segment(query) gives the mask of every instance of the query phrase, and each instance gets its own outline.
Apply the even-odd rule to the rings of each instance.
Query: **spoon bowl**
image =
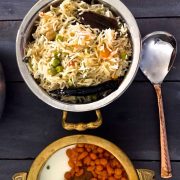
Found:
[[[175,37],[170,34],[166,32],[158,31],[157,31],[150,34],[149,34],[143,38],[142,47],[142,60],[140,64],[140,67],[143,72],[152,83],[157,84],[161,84],[173,65],[176,56],[177,48],[177,43]]]

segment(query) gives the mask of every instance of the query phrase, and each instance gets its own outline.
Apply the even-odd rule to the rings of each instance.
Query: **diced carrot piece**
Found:
[[[111,53],[109,50],[110,49],[104,48],[104,50],[102,51],[100,51],[100,56],[103,58],[108,58]]]

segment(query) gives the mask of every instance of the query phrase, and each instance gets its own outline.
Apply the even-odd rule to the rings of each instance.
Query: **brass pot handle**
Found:
[[[139,175],[139,180],[154,180],[155,179],[155,175],[154,171],[146,169],[137,169],[138,177]]]
[[[67,111],[63,111],[62,124],[63,128],[67,130],[72,130],[83,131],[87,129],[94,129],[99,127],[100,125],[101,127],[102,121],[102,116],[100,110],[96,110],[97,120],[93,122],[85,123],[78,123],[76,124],[72,123],[68,123],[66,122],[67,118],[68,111],[67,113]]]
[[[19,172],[21,173],[17,173],[13,175],[12,180],[26,180],[27,178],[27,173],[25,172]]]

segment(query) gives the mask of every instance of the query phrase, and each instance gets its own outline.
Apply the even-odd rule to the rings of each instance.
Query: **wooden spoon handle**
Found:
[[[155,84],[154,86],[157,96],[159,111],[160,128],[160,136],[161,152],[161,177],[164,178],[168,178],[172,177],[171,168],[170,158],[169,155],[168,146],[166,130],[165,119],[163,105],[162,97],[161,86],[160,84]]]

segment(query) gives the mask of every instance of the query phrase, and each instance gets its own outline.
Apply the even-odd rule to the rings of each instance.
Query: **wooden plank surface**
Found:
[[[24,1],[18,0],[1,0],[0,5],[0,10],[1,14],[0,16],[0,20],[13,20],[22,19],[29,10],[35,3],[36,2],[38,1],[34,0],[22,0]]]
[[[180,14],[180,10],[179,12],[180,6],[180,1],[178,0],[149,0],[123,0],[121,1],[128,7],[135,17],[139,18],[150,17],[168,17],[179,16]]]
[[[28,171],[33,160],[46,146],[55,140],[68,135],[78,134],[76,131],[69,132],[64,130],[61,125],[61,111],[53,108],[40,101],[28,88],[23,81],[21,77],[17,66],[15,52],[15,41],[18,28],[24,16],[37,0],[0,0],[0,60],[4,68],[7,84],[7,95],[5,108],[3,116],[0,120],[0,180],[9,180],[15,172],[24,171]],[[102,137],[111,141],[123,149],[132,160],[136,168],[148,168],[156,171],[156,180],[160,180],[159,130],[158,113],[156,99],[153,88],[139,71],[134,83],[130,87],[118,100],[102,109],[104,120],[103,124],[98,130],[90,130],[82,133],[96,135]],[[180,42],[180,35],[179,31],[180,27],[180,0],[135,0],[122,0],[136,17],[141,33],[142,37],[148,33],[159,30],[167,31],[173,34],[177,39],[178,45]],[[172,180],[179,180],[180,174],[180,135],[179,133],[180,125],[179,121],[180,113],[179,109],[180,105],[180,60],[180,52],[178,51],[176,61],[172,70],[167,77],[163,87],[164,106],[167,125],[169,148],[172,162],[173,174]],[[87,112],[85,113],[69,113],[69,121],[73,122],[82,121],[89,121],[96,118],[93,112]]]
[[[44,148],[53,141],[68,135],[79,133],[75,131],[69,132],[64,130],[61,125],[61,111],[51,107],[42,102],[33,95],[24,83],[7,83],[7,96],[5,109],[3,117],[0,121],[0,158],[19,158],[34,158]],[[99,128],[95,130],[90,130],[82,133],[96,135],[107,139],[113,142],[123,149],[133,160],[159,160],[159,132],[158,113],[155,95],[151,85],[148,83],[139,83],[137,82],[132,84],[125,94],[113,103],[102,109],[102,112],[104,119],[103,125]],[[174,160],[180,160],[180,136],[179,132],[180,126],[179,120],[180,114],[179,108],[180,104],[180,83],[164,83],[163,90],[165,109],[165,113],[167,122],[168,136],[171,159]],[[83,121],[95,119],[95,116],[93,112],[88,112],[84,113],[69,113],[69,120],[73,122],[78,119],[78,120]]]
[[[0,165],[1,163],[0,170],[0,179],[5,180],[10,180],[13,174],[19,172],[28,172],[32,163],[33,160],[0,160]],[[154,171],[156,175],[156,180],[161,180],[160,175],[160,167],[159,169],[160,164],[159,162],[149,161],[133,161],[134,165],[137,169],[139,168],[150,169]],[[180,166],[180,162],[172,162],[173,176],[174,177],[169,179],[172,180],[179,180],[180,174],[180,170],[179,172]]]
[[[15,48],[15,44],[16,34],[19,26],[21,22],[17,21],[1,21],[0,24],[1,31],[0,32],[0,61],[1,61],[5,71],[6,80],[9,81],[22,81],[22,79],[19,72],[16,61]],[[156,18],[158,19],[139,19],[137,20],[141,33],[142,37],[143,37],[150,32],[159,30],[160,31],[166,31],[173,34],[176,37],[178,45],[180,42],[180,36],[179,32],[180,26],[180,19],[176,18],[169,19],[167,18],[160,19]],[[179,72],[180,66],[180,51],[178,51],[178,52],[174,66],[171,71],[168,75],[166,79],[168,81],[180,81],[180,70]],[[146,78],[139,72],[136,78],[137,81],[146,81]],[[167,23],[168,21],[168,25],[167,27]]]
[[[138,18],[147,17],[167,17],[180,16],[180,4],[179,0],[150,0],[152,1],[146,0],[135,0],[137,1],[129,0],[122,0],[127,7],[131,10],[135,17],[140,17]],[[1,0],[0,5],[0,12],[1,12],[0,16],[0,20],[16,20],[23,19],[23,18],[30,8],[35,4],[36,0],[23,0],[25,1],[17,0]]]
[[[141,162],[143,161],[133,161],[134,165],[137,169],[140,168],[153,170],[155,173],[155,179],[158,180],[162,180],[162,178],[160,176],[160,162],[156,162],[150,161],[149,162],[145,161]],[[180,166],[180,162],[171,162],[172,168],[172,173],[173,177],[171,178],[168,179],[170,180],[179,180],[180,174],[180,170],[179,172]]]
[[[27,172],[29,169],[32,163],[32,161],[30,160],[0,160],[0,165],[1,163],[0,170],[0,179],[3,180],[11,180],[13,175],[18,172],[23,172],[23,171]]]
[[[0,21],[0,60],[4,69],[4,70],[6,81],[17,81],[22,80],[22,79],[19,72],[16,59],[15,46],[16,36],[18,29],[20,25],[20,22],[16,21]]]

